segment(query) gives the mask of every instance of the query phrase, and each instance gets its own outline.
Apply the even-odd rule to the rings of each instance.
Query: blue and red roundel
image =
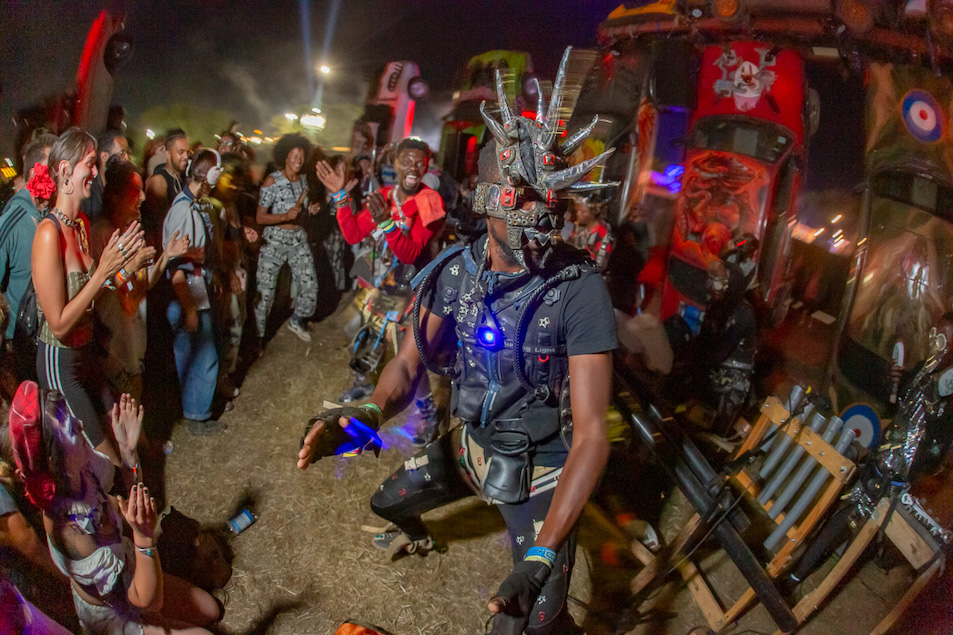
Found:
[[[943,135],[946,124],[944,112],[935,99],[928,93],[921,90],[911,90],[904,97],[902,101],[902,114],[905,125],[912,135],[922,142],[931,143],[940,140]]]

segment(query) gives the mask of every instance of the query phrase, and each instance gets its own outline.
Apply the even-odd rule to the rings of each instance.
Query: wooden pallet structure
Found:
[[[764,568],[770,578],[776,579],[794,563],[796,551],[810,536],[834,505],[855,473],[856,465],[842,454],[853,438],[853,433],[837,417],[826,417],[807,408],[793,416],[778,399],[771,397],[762,405],[761,414],[751,433],[735,454],[735,459],[757,449],[766,458],[757,468],[742,466],[729,475],[729,482],[750,505],[775,523],[775,530],[764,544],[773,555]],[[918,572],[917,580],[878,626],[874,633],[885,633],[932,577],[942,570],[943,562],[941,547],[911,515],[897,505],[889,514],[890,500],[883,500],[839,561],[816,588],[806,594],[792,609],[800,627],[841,583],[876,536],[882,531]],[[713,631],[720,632],[734,623],[756,600],[755,592],[750,587],[727,608],[723,607],[698,564],[681,552],[700,529],[701,520],[697,514],[668,547],[653,560],[643,552],[635,554],[646,565],[632,582],[632,591],[636,595],[677,562],[678,570]]]

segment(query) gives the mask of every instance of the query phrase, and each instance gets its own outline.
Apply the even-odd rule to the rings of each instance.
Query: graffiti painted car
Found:
[[[454,108],[445,120],[441,138],[440,153],[445,171],[460,182],[477,171],[477,161],[480,150],[490,137],[486,134],[485,123],[479,111],[480,102],[486,101],[489,108],[495,107],[497,99],[495,73],[499,70],[504,80],[504,86],[509,103],[514,105],[521,113],[525,104],[524,91],[532,85],[533,70],[530,54],[520,51],[496,50],[486,52],[471,58],[461,72],[457,89],[453,96]]]
[[[857,252],[848,297],[849,304],[836,353],[833,377],[837,404],[843,412],[854,417],[850,422],[864,438],[876,443],[881,418],[893,415],[899,376],[890,369],[898,365],[906,376],[912,375],[932,353],[931,331],[953,304],[953,140],[950,135],[950,113],[953,108],[953,82],[923,67],[873,63],[868,70],[867,99],[867,183],[864,210],[867,230]]]
[[[680,192],[675,204],[674,223],[666,282],[663,290],[661,312],[662,319],[680,313],[694,330],[699,326],[708,301],[706,288],[707,268],[733,240],[747,233],[758,238],[761,245],[757,279],[761,296],[768,306],[782,311],[786,297],[785,280],[796,197],[801,181],[806,142],[805,103],[808,95],[801,56],[793,50],[782,50],[763,42],[736,42],[720,47],[707,47],[702,54],[697,93],[698,103],[692,117]]]

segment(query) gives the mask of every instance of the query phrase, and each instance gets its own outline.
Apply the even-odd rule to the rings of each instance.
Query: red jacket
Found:
[[[386,187],[381,190],[382,194],[391,205],[391,217],[398,226],[398,230],[385,235],[388,245],[398,259],[404,264],[414,264],[429,241],[439,229],[445,215],[442,200],[438,193],[422,184],[417,194],[407,199],[399,209],[393,205],[393,187]],[[377,228],[367,207],[354,215],[349,204],[338,208],[336,216],[344,238],[350,244],[357,244],[366,238]]]

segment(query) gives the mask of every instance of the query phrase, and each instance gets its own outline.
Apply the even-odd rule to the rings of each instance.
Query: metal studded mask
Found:
[[[548,109],[537,81],[536,86],[538,97],[535,119],[514,115],[510,110],[501,73],[496,71],[496,84],[502,124],[486,113],[486,101],[480,105],[481,114],[495,140],[501,183],[478,183],[474,197],[474,211],[505,220],[507,227],[507,243],[520,257],[524,246],[533,240],[545,247],[555,237],[563,222],[563,214],[568,204],[568,194],[595,190],[617,185],[618,183],[579,183],[592,169],[604,163],[612,153],[613,149],[573,166],[568,166],[566,158],[582,145],[598,121],[598,116],[560,145],[556,143],[567,67],[571,50],[569,46],[562,57]]]

